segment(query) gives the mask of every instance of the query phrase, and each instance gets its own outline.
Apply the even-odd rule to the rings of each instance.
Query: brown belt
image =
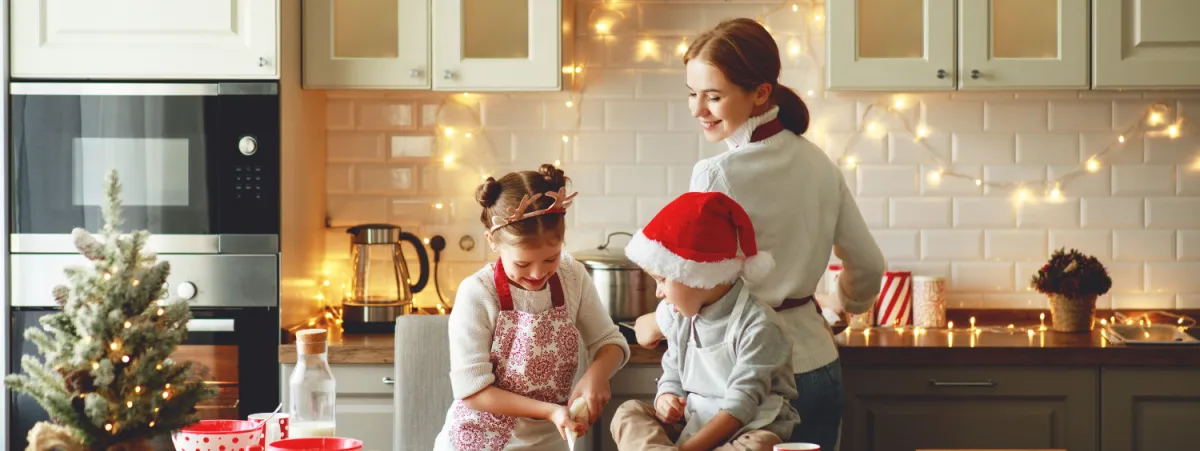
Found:
[[[784,300],[779,306],[773,309],[778,312],[803,306],[816,299],[811,295],[810,295],[802,298],[789,298]],[[817,308],[820,313],[820,307],[818,304]]]

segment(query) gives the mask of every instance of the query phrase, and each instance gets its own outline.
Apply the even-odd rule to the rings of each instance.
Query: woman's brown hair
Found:
[[[719,69],[730,82],[748,92],[753,92],[762,84],[771,84],[771,102],[779,107],[778,119],[785,128],[797,134],[805,133],[809,125],[809,112],[807,106],[793,90],[777,82],[782,68],[778,48],[775,40],[763,26],[754,20],[743,18],[725,20],[696,38],[688,48],[683,58],[684,65],[695,58]]]
[[[476,199],[483,208],[480,219],[484,226],[490,229],[493,225],[492,216],[510,217],[509,208],[517,208],[524,196],[541,194],[524,213],[547,208],[554,204],[554,199],[544,193],[556,192],[565,187],[569,180],[563,171],[550,164],[542,164],[537,171],[525,171],[511,172],[498,179],[488,177],[476,190]],[[548,242],[561,243],[565,235],[565,214],[544,214],[511,223],[496,230],[493,235],[512,245],[539,244]]]

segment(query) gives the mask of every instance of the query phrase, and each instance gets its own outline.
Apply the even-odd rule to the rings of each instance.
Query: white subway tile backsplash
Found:
[[[1050,251],[1061,249],[1076,249],[1083,253],[1092,255],[1102,262],[1110,261],[1112,257],[1112,232],[1108,230],[1050,230]]]
[[[1078,134],[1070,133],[1018,133],[1016,137],[1016,160],[1017,164],[1036,165],[1076,165],[1079,161],[1080,138]]]
[[[1187,91],[1026,91],[887,93],[825,91],[825,33],[815,30],[810,44],[789,33],[814,23],[804,2],[797,13],[783,12],[765,17],[784,56],[779,82],[799,92],[811,112],[811,124],[804,136],[835,160],[849,143],[858,165],[840,168],[862,214],[893,269],[948,278],[950,308],[1045,309],[1045,296],[1028,289],[1029,278],[1057,246],[1075,247],[1101,258],[1114,280],[1112,293],[1097,300],[1099,308],[1168,308],[1200,306],[1200,170],[1200,136],[1186,126],[1178,138],[1132,133],[1117,141],[1153,102],[1179,108],[1190,124],[1200,112],[1200,94]],[[559,160],[580,197],[568,217],[567,250],[594,248],[610,233],[643,226],[666,202],[687,190],[695,161],[728,151],[723,141],[707,142],[688,106],[685,70],[676,47],[725,16],[758,17],[778,5],[750,0],[683,0],[604,2],[589,0],[576,5],[575,53],[563,63],[584,66],[584,75],[564,91],[472,93],[469,102],[445,101],[452,93],[393,91],[329,91],[324,93],[326,213],[333,227],[326,236],[327,259],[346,259],[344,226],[368,222],[390,222],[420,233],[474,234],[481,253],[446,263],[442,290],[452,297],[459,281],[496,256],[484,249],[474,194],[480,175],[497,175]],[[597,9],[618,8],[626,18],[614,24],[611,35],[599,35],[588,20]],[[861,116],[873,102],[891,103],[904,101],[895,118],[876,109],[865,119]],[[1027,197],[1017,200],[1013,189],[978,186],[975,179],[1001,183],[1022,183]],[[1095,174],[1084,170],[1087,159],[1110,145]],[[917,141],[906,127],[924,127],[929,134]],[[807,44],[797,57],[785,50],[796,43]],[[1045,197],[1058,181],[1062,199]],[[449,126],[458,132],[448,138],[441,131]],[[857,133],[874,121],[875,130]]]
[[[606,106],[606,112],[605,121],[607,130],[616,131],[666,131],[666,103],[659,101],[607,101]]]
[[[958,133],[953,135],[953,163],[958,164],[986,164],[991,165],[1010,164],[1015,161],[1015,136],[1010,133],[990,133],[984,134]]]
[[[632,163],[636,161],[636,137],[634,133],[612,133],[589,132],[578,134],[574,141],[574,152],[572,161],[578,163]]]
[[[979,230],[957,229],[947,229],[921,230],[920,238],[923,260],[977,260],[983,258],[982,241],[983,232]]]
[[[985,244],[984,258],[998,261],[1043,260],[1047,258],[1047,232],[1043,230],[986,230],[984,238]]]
[[[984,107],[982,101],[962,100],[956,101],[927,101],[922,103],[922,114],[925,125],[933,130],[946,131],[953,131],[959,133],[979,132],[983,130]]]
[[[918,245],[919,232],[915,230],[872,230],[872,234],[880,248],[886,260],[920,260]]]
[[[1146,199],[1146,228],[1190,228],[1200,224],[1200,198],[1194,197],[1151,197]]]
[[[667,185],[666,167],[658,165],[607,165],[606,170],[606,194],[613,195],[662,196],[666,195]]]
[[[1047,103],[1043,101],[990,101],[985,103],[985,129],[990,132],[1023,132],[1046,131],[1048,122],[1048,114]]]
[[[1014,283],[1013,262],[981,262],[952,262],[951,267],[951,280],[947,291],[972,293],[997,292],[1009,292]]]
[[[911,198],[892,198],[889,210],[890,214],[890,226],[894,228],[946,228],[951,226],[951,198],[935,198],[913,197]]]
[[[999,228],[1014,227],[1016,219],[1016,213],[1009,199],[990,197],[954,197],[953,225],[957,228]]]
[[[1176,248],[1175,239],[1177,233],[1173,230],[1113,230],[1113,259],[1120,261],[1174,261]]]
[[[858,197],[855,201],[863,217],[864,221],[869,228],[875,229],[886,228],[889,226],[888,212],[888,199],[879,197]]]
[[[1177,234],[1177,256],[1179,261],[1200,261],[1200,230],[1194,229],[1192,230],[1179,230]]]
[[[1051,100],[1049,106],[1050,116],[1049,121],[1049,130],[1054,131],[1104,131],[1112,129],[1112,102],[1096,100]]]
[[[1166,165],[1115,165],[1112,167],[1113,179],[1112,194],[1120,196],[1135,196],[1172,195],[1175,191],[1175,167]]]
[[[910,165],[859,165],[858,170],[858,195],[868,196],[873,195],[915,195],[918,191],[918,180],[917,167]]]
[[[697,133],[638,133],[637,138],[637,163],[653,163],[676,164],[694,163],[698,161],[699,150],[697,144]]]
[[[1024,229],[1037,228],[1080,227],[1080,204],[1078,200],[1067,199],[1060,202],[1036,201],[1023,201],[1016,204],[1017,218],[1017,227]]]
[[[1142,227],[1144,223],[1144,197],[1100,197],[1096,198],[1081,198],[1082,227],[1089,228],[1123,228]]]

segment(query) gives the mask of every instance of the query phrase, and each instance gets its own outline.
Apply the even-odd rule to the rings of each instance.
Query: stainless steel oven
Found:
[[[102,224],[103,179],[112,168],[119,173],[123,187],[124,227],[152,232],[151,251],[175,253],[277,253],[280,227],[280,124],[278,82],[194,83],[76,82],[11,82],[10,136],[11,251],[15,253],[57,253],[74,251],[69,234],[75,226],[97,231]]]

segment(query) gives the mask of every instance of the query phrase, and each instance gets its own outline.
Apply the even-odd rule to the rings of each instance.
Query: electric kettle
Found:
[[[352,263],[350,288],[342,303],[343,329],[345,333],[393,333],[396,316],[408,314],[414,310],[413,294],[422,291],[428,282],[430,271],[429,261],[423,243],[413,234],[401,231],[398,226],[387,224],[364,224],[351,227],[346,232],[351,235],[350,252]],[[401,241],[407,241],[415,248],[420,271],[416,283],[412,283],[406,261],[401,248]]]

